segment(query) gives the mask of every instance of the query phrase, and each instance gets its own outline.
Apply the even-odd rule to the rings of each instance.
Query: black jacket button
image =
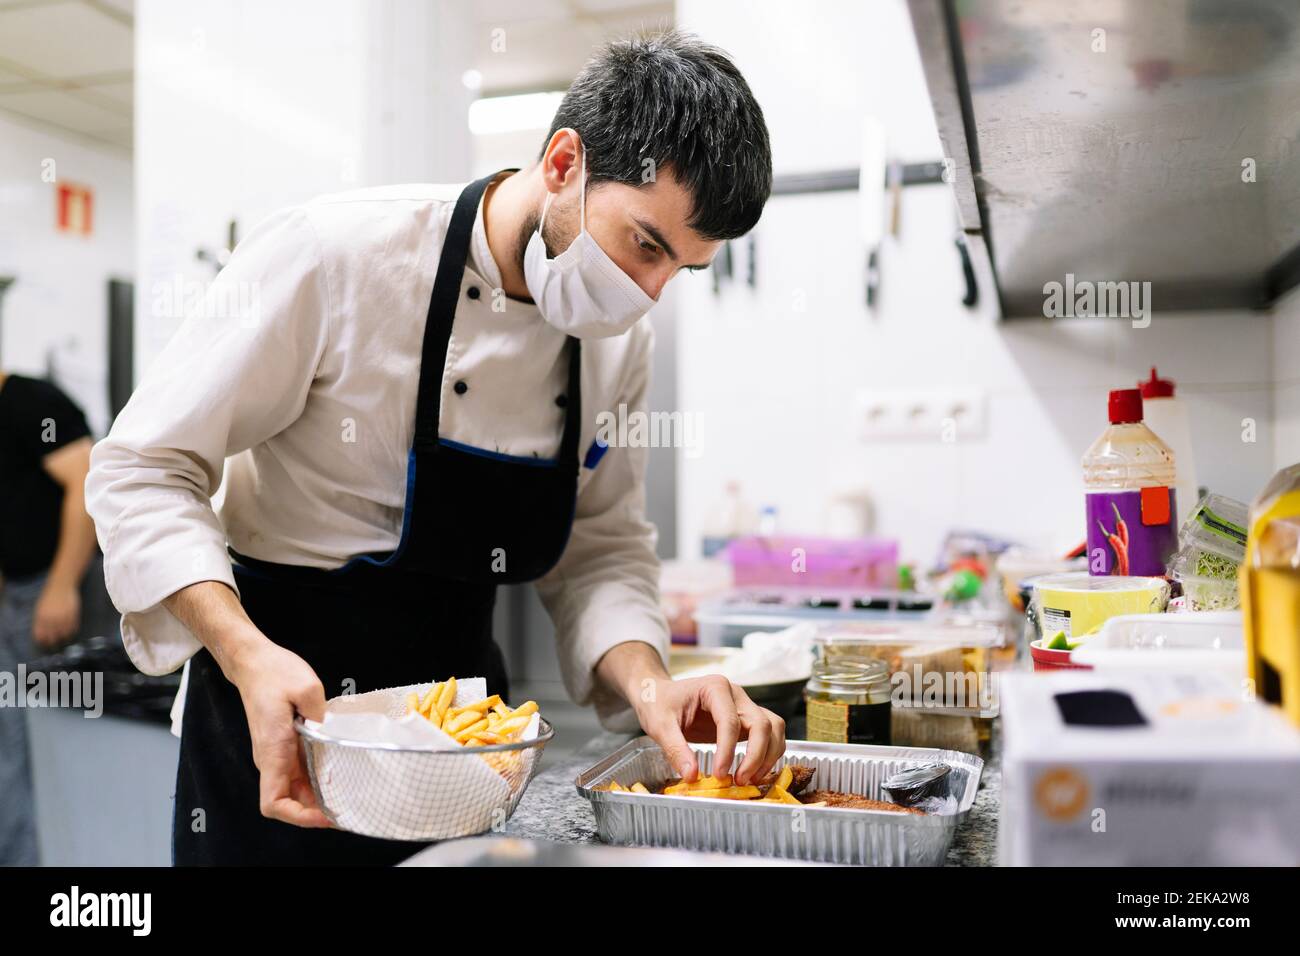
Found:
[[[477,300],[480,296],[480,291],[478,287],[474,286],[470,286],[467,290],[467,296],[473,300]]]
[[[461,395],[465,394],[468,390],[468,386],[466,382],[462,380],[458,380],[453,386],[456,394]]]
[[[567,407],[567,396],[563,395],[560,395],[555,398],[555,403],[558,407],[563,408]]]

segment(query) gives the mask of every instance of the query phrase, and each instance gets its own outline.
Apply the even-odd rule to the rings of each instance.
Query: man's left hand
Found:
[[[744,786],[762,779],[785,752],[785,721],[778,715],[755,704],[741,687],[719,675],[675,681],[668,679],[645,680],[644,690],[631,701],[642,727],[661,747],[674,768],[687,780],[694,780],[698,772],[697,759],[687,742],[716,742],[715,768],[731,768],[738,740],[748,740],[745,755],[733,778],[736,786]]]

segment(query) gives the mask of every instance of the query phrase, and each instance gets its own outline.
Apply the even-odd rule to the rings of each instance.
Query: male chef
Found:
[[[770,145],[761,108],[727,55],[685,34],[670,33],[611,44],[586,66],[566,94],[535,163],[461,186],[394,186],[325,197],[271,216],[241,242],[204,302],[171,339],[94,455],[86,489],[126,647],[143,672],[162,675],[190,661],[173,823],[175,863],[393,863],[414,847],[333,830],[313,797],[293,729],[294,714],[319,721],[330,696],[451,677],[485,676],[489,691],[507,695],[506,672],[490,628],[496,585],[534,580],[555,625],[566,688],[577,702],[593,704],[607,725],[632,715],[688,779],[698,771],[687,741],[717,741],[720,764],[729,766],[738,738],[749,742],[735,779],[742,785],[765,774],[784,750],[784,723],[722,677],[672,682],[665,669],[668,633],[659,608],[655,532],[644,515],[646,448],[607,446],[595,437],[601,411],[645,408],[652,347],[649,311],[674,275],[707,267],[720,244],[753,228],[771,189]],[[210,499],[225,476],[226,494],[218,515]]]

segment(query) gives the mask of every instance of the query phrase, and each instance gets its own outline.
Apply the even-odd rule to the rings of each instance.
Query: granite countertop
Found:
[[[634,735],[607,733],[598,734],[572,755],[553,764],[543,763],[543,769],[532,782],[504,831],[506,835],[568,843],[597,843],[594,817],[587,801],[578,794],[574,782],[578,774],[632,739]],[[1001,785],[998,738],[995,730],[993,749],[983,771],[980,788],[968,819],[956,832],[945,863],[950,866],[989,866],[995,864],[999,801]]]

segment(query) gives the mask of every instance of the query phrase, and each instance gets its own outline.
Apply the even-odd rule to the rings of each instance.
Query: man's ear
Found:
[[[554,195],[567,185],[576,182],[576,178],[581,175],[580,157],[581,141],[578,133],[573,128],[562,128],[552,135],[542,156],[541,165],[543,181],[548,191]]]

